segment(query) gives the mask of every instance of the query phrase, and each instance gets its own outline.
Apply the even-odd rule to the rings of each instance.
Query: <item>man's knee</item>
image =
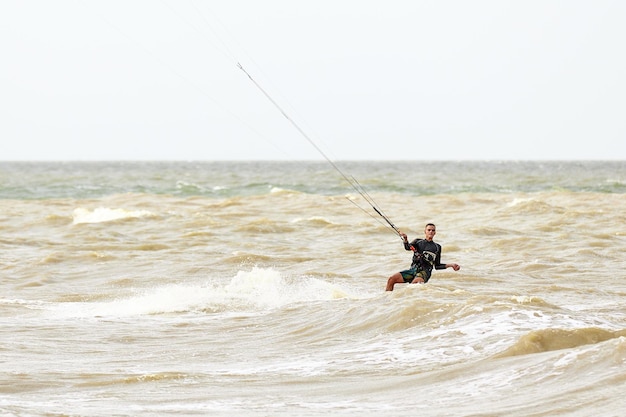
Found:
[[[391,283],[391,282],[398,283],[404,282],[404,281],[401,274],[400,273],[396,273],[389,277],[388,282]]]
[[[388,291],[392,291],[395,284],[404,282],[404,281],[400,273],[396,273],[388,278],[386,289]]]

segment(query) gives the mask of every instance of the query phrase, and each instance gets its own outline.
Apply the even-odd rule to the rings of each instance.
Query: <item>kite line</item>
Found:
[[[403,238],[401,233],[398,228],[394,225],[380,207],[358,181],[353,177],[348,177],[325,153],[306,133],[282,108],[270,95],[251,75],[238,61],[237,64],[238,68],[245,73],[250,80],[263,94],[297,130],[323,157],[369,204],[372,208],[387,224],[399,236]],[[347,199],[360,209],[378,221],[376,217],[352,200]]]

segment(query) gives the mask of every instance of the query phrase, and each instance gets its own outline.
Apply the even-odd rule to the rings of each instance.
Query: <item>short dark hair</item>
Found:
[[[425,227],[425,230],[428,226],[432,226],[436,228],[436,225],[433,223],[427,223]]]

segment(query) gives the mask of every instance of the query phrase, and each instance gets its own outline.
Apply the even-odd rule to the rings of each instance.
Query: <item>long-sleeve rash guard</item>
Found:
[[[404,243],[404,246],[407,251],[413,251],[414,253],[412,261],[411,269],[424,270],[427,276],[425,282],[430,278],[433,268],[438,270],[446,268],[445,264],[441,263],[441,254],[442,250],[441,246],[433,241],[429,241],[425,239],[416,239],[408,243]]]

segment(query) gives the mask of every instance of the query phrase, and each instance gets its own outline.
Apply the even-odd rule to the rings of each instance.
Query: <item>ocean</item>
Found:
[[[404,250],[400,238],[328,162],[189,162],[0,162],[0,414],[10,416],[550,416],[623,416],[626,402],[626,162],[490,161],[336,162],[341,171],[355,177],[391,221],[411,239],[423,236],[425,223],[435,222],[444,262],[461,264],[461,270],[436,270],[428,284],[398,284],[393,292],[384,291],[388,276],[410,266],[411,253]]]

